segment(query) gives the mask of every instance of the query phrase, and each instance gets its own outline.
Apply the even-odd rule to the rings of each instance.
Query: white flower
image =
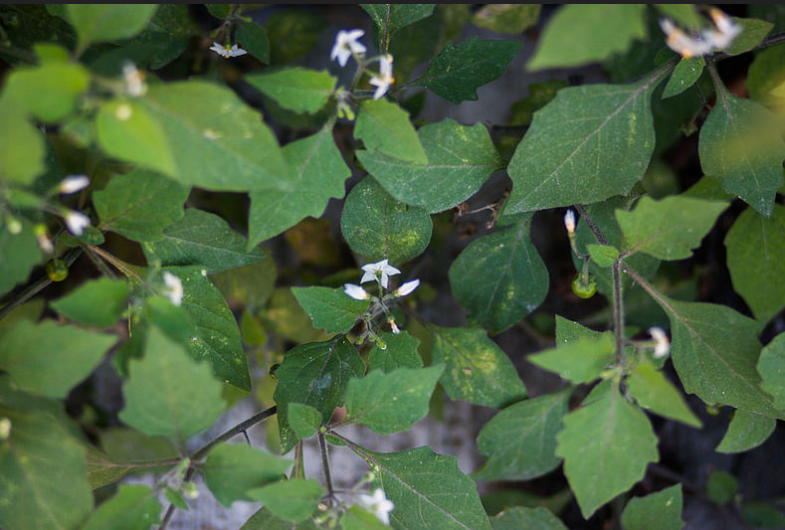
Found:
[[[394,295],[398,297],[402,297],[406,296],[411,293],[419,286],[420,282],[418,279],[413,280],[403,284],[395,291]]]
[[[670,345],[668,337],[662,329],[658,327],[651,327],[648,331],[654,340],[655,344],[653,355],[656,358],[660,358],[664,357],[669,353]]]
[[[722,34],[731,40],[741,32],[742,30],[741,26],[736,24],[722,11],[716,8],[711,8],[710,15],[718,29]]]
[[[70,210],[65,216],[65,222],[70,232],[77,236],[81,236],[85,228],[90,225],[90,219],[86,216],[78,211]]]
[[[63,194],[71,194],[86,188],[90,182],[89,178],[85,175],[74,175],[66,178],[61,181],[58,186],[59,192]]]
[[[232,45],[230,48],[228,44],[226,46],[222,46],[216,42],[214,42],[212,47],[210,47],[210,50],[214,51],[225,58],[238,57],[246,54],[247,53],[244,49],[239,48],[237,44]]]
[[[389,276],[399,275],[401,271],[396,268],[389,265],[387,258],[377,263],[367,264],[362,267],[364,274],[361,280],[361,284],[380,278],[382,286],[387,289],[388,283]]]
[[[174,305],[181,306],[183,297],[183,289],[182,282],[179,277],[167,271],[163,272],[163,279],[167,289],[166,288],[165,294]]]
[[[369,294],[359,285],[347,283],[348,284],[344,284],[344,290],[345,294],[354,299],[359,300],[366,300],[369,298]]]
[[[360,504],[364,507],[369,509],[379,520],[385,524],[389,524],[389,513],[394,509],[394,505],[391,501],[387,499],[384,492],[381,488],[377,488],[374,492],[373,496],[362,494],[359,495]]]
[[[394,80],[392,73],[393,56],[388,54],[380,59],[380,71],[379,76],[372,76],[369,82],[377,88],[372,99],[376,100],[385,95]]]
[[[675,26],[671,20],[667,19],[660,20],[660,25],[667,38],[667,45],[672,50],[686,58],[705,55],[711,52],[712,48],[711,44],[696,36],[692,37],[688,35],[683,31]]]
[[[356,29],[351,31],[339,31],[336,37],[335,43],[331,51],[330,60],[337,60],[341,67],[345,67],[349,58],[353,55],[363,55],[366,51],[366,47],[357,40],[364,35],[364,31],[360,29]]]
[[[565,227],[569,234],[574,234],[576,227],[576,222],[575,213],[572,209],[568,209],[564,216],[564,221]]]
[[[717,29],[705,29],[700,34],[691,36],[675,26],[673,22],[667,19],[660,20],[660,25],[667,37],[667,44],[674,51],[687,58],[706,55],[716,50],[721,50],[729,46],[737,35],[742,31],[742,27],[734,22],[724,13],[718,9],[714,8],[709,12]]]
[[[400,334],[401,331],[394,319],[391,318],[389,321],[393,334]]]
[[[138,97],[144,95],[147,91],[147,87],[144,82],[144,74],[131,62],[126,62],[122,68],[122,72],[125,83],[125,89],[127,94],[133,97]]]

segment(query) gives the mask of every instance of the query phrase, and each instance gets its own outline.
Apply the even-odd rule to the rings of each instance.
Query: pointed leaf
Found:
[[[531,241],[529,219],[503,231],[484,236],[471,243],[452,264],[449,270],[450,283],[455,297],[467,311],[467,319],[470,323],[479,325],[496,334],[508,328],[536,309],[546,297],[549,285],[548,272],[537,250]]]
[[[603,333],[595,338],[585,337],[565,345],[559,345],[555,348],[528,356],[528,361],[544,369],[557,373],[563,378],[577,384],[590,382],[598,378],[605,369],[616,360],[613,335],[609,333]]]
[[[162,508],[155,494],[149,487],[142,485],[121,485],[114,496],[100,505],[96,511],[86,522],[82,530],[148,530],[152,524],[160,523],[160,513]]]
[[[554,455],[556,444],[556,434],[562,429],[562,420],[567,411],[570,390],[566,390],[517,403],[502,410],[482,428],[477,439],[478,449],[489,460],[483,467],[472,475],[475,480],[527,480],[541,476],[556,468],[562,460]]]
[[[313,114],[322,109],[334,91],[337,80],[326,71],[317,71],[299,67],[292,67],[269,73],[253,74],[245,77],[246,81],[266,95],[271,98],[283,108],[298,113],[308,113]]]
[[[535,114],[531,128],[518,146],[508,169],[514,185],[505,210],[506,214],[601,201],[615,195],[626,194],[644,175],[654,148],[655,134],[651,111],[651,95],[667,71],[663,69],[637,83],[625,85],[589,85],[561,89],[551,102]]]
[[[557,436],[556,456],[564,458],[564,471],[580,506],[583,516],[588,519],[598,508],[631,487],[644,476],[648,463],[658,461],[657,438],[646,415],[627,401],[615,386],[610,392],[570,413],[564,419],[564,428]]]
[[[45,160],[46,150],[42,135],[28,120],[27,114],[16,101],[4,93],[0,99],[0,178],[23,184],[31,184],[35,178],[46,170]]]
[[[299,403],[288,403],[288,421],[291,428],[299,439],[306,439],[314,435],[323,424],[322,415],[319,411],[307,405]]]
[[[270,47],[267,29],[252,21],[249,22],[243,21],[238,24],[236,35],[240,47],[244,49],[259,60],[266,64],[270,64]]]
[[[741,27],[741,33],[734,38],[730,44],[722,50],[729,55],[737,55],[753,50],[767,36],[774,26],[771,22],[750,18],[731,17],[731,21]]]
[[[361,105],[354,130],[355,138],[362,140],[366,149],[371,152],[376,151],[404,161],[420,164],[427,164],[428,160],[415,130],[409,120],[409,114],[399,106],[384,99],[366,101]]]
[[[57,122],[69,116],[76,108],[80,97],[88,88],[90,84],[90,75],[86,68],[77,63],[61,62],[51,62],[35,67],[14,70],[8,78],[4,93],[12,98],[35,117],[46,122]]]
[[[68,21],[74,26],[79,37],[80,46],[85,47],[90,43],[121,39],[131,37],[140,32],[146,25],[155,12],[158,6],[154,4],[67,4],[65,7]]]
[[[344,333],[349,331],[368,309],[370,302],[366,300],[356,300],[347,295],[342,288],[331,289],[324,287],[293,287],[292,292],[300,305],[309,315],[313,321],[314,327],[323,329],[328,333]]]
[[[599,266],[605,268],[611,267],[619,257],[619,252],[617,248],[611,245],[588,244],[586,247],[589,252],[591,259]]]
[[[379,335],[386,345],[386,349],[379,348],[379,344],[375,342],[368,354],[370,370],[381,370],[385,372],[390,372],[398,368],[404,368],[417,369],[423,367],[423,362],[418,350],[420,341],[405,331],[398,334],[383,332],[379,332]]]
[[[763,379],[761,386],[769,395],[773,396],[774,404],[778,409],[785,409],[785,333],[779,333],[762,351],[760,357],[757,363],[757,371]]]
[[[541,507],[534,508],[520,507],[514,507],[510,509],[506,509],[491,520],[492,530],[518,530],[524,528],[528,530],[567,530],[563,523],[554,515],[545,508]]]
[[[403,27],[410,25],[424,18],[431,16],[434,10],[435,4],[361,4],[360,6],[366,11],[373,21],[375,25],[375,31],[378,35],[380,44],[379,49],[386,49],[390,36]],[[387,37],[387,42],[382,42],[383,37]]]
[[[628,394],[634,398],[640,406],[659,415],[667,417],[697,428],[702,428],[702,423],[688,407],[679,391],[667,380],[662,372],[657,370],[652,364],[643,363],[635,366],[626,381]]]
[[[523,399],[526,395],[525,388],[508,356],[480,329],[432,327],[433,335],[433,364],[446,363],[446,369],[440,380],[451,399],[462,399],[476,404],[500,408]]]
[[[257,512],[244,524],[240,530],[320,530],[313,521],[309,519],[299,523],[294,523],[279,518],[272,513],[268,508],[264,507]]]
[[[493,172],[501,167],[502,163],[486,127],[479,123],[470,127],[460,125],[449,118],[440,122],[426,125],[419,129],[418,136],[428,160],[428,164],[417,164],[396,158],[377,151],[356,151],[357,157],[376,180],[395,198],[406,203],[423,207],[430,213],[436,213],[450,208],[467,199],[477,191]]]
[[[736,97],[722,89],[718,95],[718,102],[701,128],[699,144],[700,161],[704,173],[717,176],[725,190],[741,198],[761,214],[767,217],[771,215],[777,190],[783,183],[782,161],[785,156],[785,143],[777,132],[778,128],[775,116],[764,107],[756,102]]]
[[[635,497],[630,500],[624,510],[621,521],[624,530],[680,530],[685,526],[681,518],[682,504],[682,493],[680,483],[658,492],[642,497]]]
[[[663,99],[675,96],[683,92],[695,84],[703,72],[705,64],[704,57],[691,57],[689,58],[682,58],[676,66],[662,94]]]
[[[740,410],[734,412],[727,431],[725,435],[716,449],[717,452],[724,453],[736,453],[745,452],[757,447],[765,442],[773,432],[777,423],[776,419]]]
[[[297,523],[309,519],[317,507],[325,492],[321,485],[314,479],[292,479],[273,483],[260,488],[251,489],[248,493],[249,497],[256,501],[261,502],[275,515],[279,518]]]
[[[106,277],[86,282],[77,289],[65,296],[51,303],[51,307],[68,318],[84,324],[99,327],[108,327],[115,324],[127,307],[127,301],[130,291],[128,283],[124,280],[113,280]]]

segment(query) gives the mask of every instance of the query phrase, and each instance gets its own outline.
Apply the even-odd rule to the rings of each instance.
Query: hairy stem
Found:
[[[330,465],[324,433],[320,431],[318,434],[318,439],[320,448],[320,452],[322,460],[322,466],[327,489],[328,505],[333,506],[333,498],[335,491],[333,486]]]
[[[277,408],[273,406],[236,425],[198,450],[190,457],[192,461],[198,461],[205,457],[213,447],[245,431],[251,427],[266,420],[277,412]]]
[[[613,317],[614,331],[616,343],[616,354],[617,360],[621,360],[623,355],[624,333],[624,319],[621,278],[621,263],[618,259],[613,265],[612,269],[613,277]]]
[[[584,205],[576,204],[574,206],[575,210],[579,213],[581,219],[583,219],[586,223],[599,243],[603,245],[608,245],[608,242],[604,235],[583,206]]]

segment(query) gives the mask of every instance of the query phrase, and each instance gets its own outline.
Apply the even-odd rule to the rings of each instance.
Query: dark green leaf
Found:
[[[236,37],[241,48],[242,48],[262,62],[266,64],[270,64],[270,46],[267,31],[264,27],[260,26],[254,22],[246,22],[244,21],[239,23],[237,28]]]
[[[19,282],[27,280],[33,267],[41,260],[42,256],[32,224],[25,220],[20,220],[21,230],[17,233],[12,232],[7,221],[0,230],[0,295],[4,294],[10,290]],[[0,130],[0,144],[4,136]],[[3,121],[0,114],[0,129]],[[3,158],[0,152],[0,166]]]
[[[277,276],[276,264],[273,259],[264,259],[253,264],[235,268],[211,275],[210,279],[226,299],[230,307],[243,306],[249,311],[255,313],[262,308],[265,303],[271,296],[274,289]]]
[[[102,278],[95,280],[89,281],[67,295],[51,303],[51,307],[68,318],[83,324],[99,327],[109,327],[116,323],[125,310],[130,290],[127,282],[123,280],[114,280],[107,278]]]
[[[252,74],[245,78],[250,84],[275,101],[283,108],[298,113],[316,113],[325,105],[334,91],[337,80],[326,71],[317,71],[299,67],[292,67],[269,73]]]
[[[74,26],[79,37],[80,48],[84,49],[88,45],[92,43],[131,37],[143,30],[155,12],[157,5],[153,4],[67,4],[65,7],[68,21]]]
[[[561,377],[576,384],[583,383],[588,383],[600,377],[601,373],[611,364],[615,361],[615,345],[613,336],[609,331],[596,337],[584,337],[565,345],[557,344],[557,348],[527,356],[528,361],[544,369],[558,373]]]
[[[722,453],[737,453],[749,451],[765,442],[773,432],[776,426],[776,419],[740,410],[736,410],[733,415],[726,433],[719,445],[717,446],[716,451]]]
[[[306,54],[317,45],[319,34],[328,27],[328,23],[320,16],[314,12],[292,8],[279,10],[271,14],[266,23],[270,45],[270,56],[272,64],[290,64],[300,62]]]
[[[143,485],[121,485],[116,493],[112,498],[100,505],[96,512],[90,517],[81,530],[148,530],[152,524],[160,523],[160,513],[162,508],[155,493],[148,487]]]
[[[306,439],[314,435],[318,429],[322,426],[322,414],[317,410],[307,405],[299,403],[289,403],[288,408],[288,420],[291,428],[299,439]]]
[[[429,68],[424,75],[411,83],[416,86],[423,86],[452,103],[457,104],[467,100],[474,101],[478,99],[477,88],[501,76],[520,49],[521,43],[516,41],[502,40],[481,40],[474,36],[455,47],[449,42],[431,62]]]
[[[549,511],[542,507],[533,508],[515,507],[501,513],[497,516],[491,519],[492,530],[517,530],[521,529],[534,530],[567,530],[563,523]]]
[[[423,362],[418,351],[419,340],[403,331],[398,334],[383,332],[378,333],[381,338],[387,347],[383,349],[375,342],[368,355],[370,370],[381,370],[385,372],[390,372],[398,368],[406,368],[415,369],[422,368]]]
[[[785,333],[780,333],[763,349],[757,362],[757,370],[762,378],[761,387],[770,395],[774,397],[774,405],[780,409],[785,409]]]
[[[149,47],[151,52],[150,59],[150,68],[159,69],[179,57],[187,47],[191,37],[199,34],[199,28],[191,19],[187,4],[161,4],[144,31],[126,43],[126,46],[139,45]],[[113,66],[117,69],[117,62]]]
[[[714,471],[709,477],[706,486],[706,492],[711,500],[719,504],[725,504],[732,500],[738,489],[739,484],[735,477],[731,474],[725,471]]]
[[[750,18],[745,18],[731,17],[732,22],[740,26],[742,30],[740,34],[735,37],[730,44],[722,50],[729,55],[738,55],[749,51],[756,47],[769,33],[774,26],[771,22]]]
[[[366,149],[371,152],[376,151],[398,159],[416,164],[427,164],[428,160],[415,130],[410,122],[408,113],[399,106],[384,99],[366,101],[361,105],[354,130],[354,137],[362,140]]]
[[[703,57],[693,57],[689,58],[682,58],[675,68],[663,92],[662,97],[664,99],[680,94],[695,84],[700,77],[704,69],[705,61]]]
[[[664,374],[649,363],[641,363],[634,367],[626,382],[629,395],[635,399],[640,406],[655,413],[684,423],[697,428],[702,428],[702,423],[688,407],[679,391],[665,378]]]
[[[658,492],[642,497],[635,497],[628,502],[622,514],[622,525],[625,530],[680,530],[685,526],[681,518],[682,504],[682,493],[680,483]]]
[[[500,33],[514,34],[518,34],[536,24],[540,14],[541,8],[541,4],[486,4],[472,16],[471,23],[479,27]]]
[[[435,4],[361,4],[361,7],[369,14],[375,25],[375,33],[379,36],[378,49],[385,51],[388,47],[390,37],[398,30],[422,19],[431,16],[434,10]]]
[[[785,526],[785,517],[780,510],[768,503],[764,502],[745,502],[741,509],[741,515],[745,520],[759,528],[779,528]]]
[[[320,530],[312,520],[306,520],[300,523],[294,523],[279,518],[272,513],[267,507],[261,509],[257,512],[244,524],[240,530]]]
[[[317,507],[324,493],[322,486],[315,479],[291,479],[270,484],[260,488],[254,488],[247,493],[255,501],[261,502],[275,515],[279,518],[297,523],[309,519]]]
[[[292,292],[299,303],[309,315],[313,321],[314,327],[323,329],[328,333],[344,333],[349,331],[368,309],[369,305],[368,301],[355,300],[346,294],[342,288],[332,289],[324,287],[293,287]]]

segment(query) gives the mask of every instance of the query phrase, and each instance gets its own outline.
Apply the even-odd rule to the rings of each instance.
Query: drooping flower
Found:
[[[399,275],[401,271],[396,268],[389,265],[388,262],[388,258],[376,263],[367,264],[362,267],[364,274],[361,280],[361,284],[366,282],[375,280],[379,278],[383,287],[387,289],[388,285],[389,276]]]
[[[65,222],[70,232],[77,236],[81,236],[85,228],[90,225],[90,219],[80,212],[73,210],[69,210],[65,216]]]
[[[393,59],[392,55],[388,54],[380,58],[380,69],[379,76],[372,76],[369,83],[377,87],[374,94],[373,99],[375,100],[379,99],[386,94],[391,84],[394,83],[394,77],[392,76],[393,66]]]
[[[564,216],[564,221],[565,227],[569,235],[574,234],[576,227],[576,222],[575,213],[572,209],[568,209]]]
[[[85,175],[72,175],[62,180],[58,185],[58,189],[61,194],[71,194],[86,188],[90,182],[89,178]]]
[[[364,35],[364,31],[360,29],[356,29],[351,31],[339,31],[330,55],[330,60],[337,60],[341,67],[345,67],[349,58],[353,55],[363,55],[366,51],[366,47],[357,40]]]
[[[167,270],[163,274],[164,283],[166,287],[165,294],[174,305],[181,306],[183,297],[183,288],[181,279]]]
[[[420,282],[418,279],[413,280],[403,284],[393,293],[397,297],[402,297],[406,296],[411,293],[419,286]]]
[[[228,44],[224,46],[221,45],[216,42],[214,42],[210,49],[210,50],[214,51],[225,58],[238,57],[247,54],[247,51],[241,48],[240,49],[236,43],[230,47]]]
[[[344,284],[344,290],[345,294],[354,299],[359,300],[367,300],[370,296],[361,286],[354,284],[346,283],[348,284]]]
[[[659,327],[652,327],[648,330],[655,342],[653,356],[656,358],[660,358],[664,357],[669,353],[670,345],[667,334]]]
[[[387,499],[384,492],[381,488],[377,488],[374,492],[372,496],[363,494],[359,495],[360,504],[371,511],[379,520],[385,524],[389,524],[389,513],[394,509],[394,505],[391,501]]]

